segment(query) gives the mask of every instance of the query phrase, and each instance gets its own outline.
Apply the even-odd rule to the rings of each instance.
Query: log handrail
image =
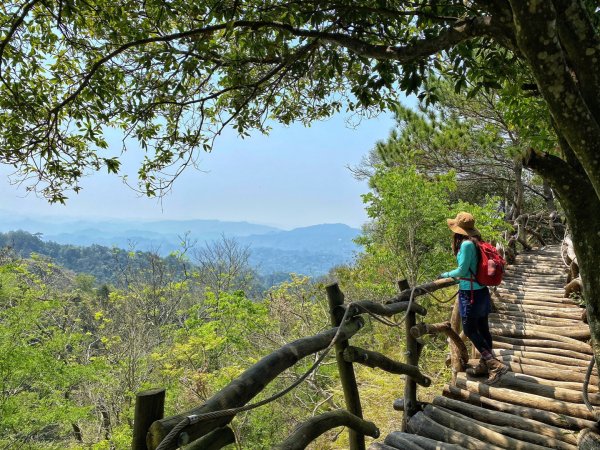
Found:
[[[411,334],[416,338],[422,337],[424,335],[428,334],[435,335],[441,333],[445,334],[453,343],[457,347],[459,354],[459,359],[462,364],[462,370],[467,365],[469,358],[468,351],[464,342],[456,331],[453,330],[449,321],[448,321],[436,324],[429,324],[421,323],[411,328]]]
[[[233,431],[230,427],[222,427],[214,430],[199,439],[196,440],[189,444],[184,446],[184,450],[217,450],[230,444],[235,443],[235,435]],[[183,435],[182,443],[186,444],[189,438],[185,432],[181,435]]]
[[[356,416],[345,410],[335,410],[311,418],[298,426],[294,431],[283,443],[276,447],[277,450],[301,450],[306,448],[308,444],[322,434],[331,429],[341,426],[349,427],[359,434],[365,435],[376,438],[379,437],[380,432],[374,423],[367,421]]]
[[[147,448],[151,450],[172,448],[185,444],[196,445],[199,439],[215,430],[226,426],[238,411],[252,409],[253,405],[244,406],[259,393],[277,376],[306,356],[328,350],[339,329],[339,342],[346,342],[363,326],[362,314],[390,317],[401,312],[405,312],[407,331],[415,325],[416,314],[427,315],[427,310],[415,302],[415,298],[456,284],[456,280],[449,278],[436,280],[410,289],[404,289],[397,295],[383,304],[367,301],[356,302],[345,305],[337,304],[341,308],[334,313],[344,317],[343,323],[339,326],[310,337],[301,338],[284,346],[265,356],[201,405],[187,412],[155,421],[148,430]],[[361,349],[349,350],[344,356],[350,360],[353,356],[363,360],[355,362],[366,363],[365,354],[372,365],[393,373],[405,373],[398,370],[408,370],[407,382],[420,384],[426,386],[430,384],[430,380],[418,371],[418,360],[421,347],[421,343],[416,343],[408,359],[409,364],[402,369],[398,369],[398,363],[381,355]],[[177,437],[172,443],[162,440],[175,430]],[[407,340],[415,339],[407,332]],[[345,361],[342,353],[342,363],[350,363]],[[256,406],[264,404],[260,402]]]
[[[155,450],[163,440],[176,426],[187,418],[198,416],[204,413],[220,411],[244,405],[264,389],[268,383],[274,379],[285,370],[294,365],[301,359],[307,356],[318,352],[327,348],[337,333],[338,328],[333,328],[314,336],[299,339],[283,346],[279,349],[264,357],[210,398],[202,405],[185,413],[165,418],[154,422],[148,431],[148,446],[151,450]],[[213,419],[191,423],[187,426],[186,431],[192,441],[197,439],[216,428],[224,426],[232,420],[234,415],[227,415]],[[363,318],[355,317],[343,324],[340,333],[341,339],[348,339],[363,327]]]
[[[343,356],[346,361],[351,362],[356,362],[372,368],[379,368],[393,374],[402,374],[407,375],[416,380],[419,385],[426,387],[431,386],[431,379],[420,372],[417,366],[410,365],[395,361],[379,353],[363,349],[357,347],[349,346],[344,351]]]
[[[402,290],[399,294],[386,302],[387,305],[401,302],[408,301],[413,294],[416,297],[428,294],[444,288],[450,287],[457,284],[457,280],[453,278],[442,278],[415,287]]]

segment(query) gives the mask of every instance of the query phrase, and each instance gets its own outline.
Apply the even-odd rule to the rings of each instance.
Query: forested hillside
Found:
[[[175,263],[174,257],[170,256],[163,258],[149,252],[138,252],[98,245],[85,246],[66,245],[43,241],[40,236],[23,231],[13,231],[5,233],[0,233],[0,246],[11,250],[20,257],[28,258],[33,254],[47,257],[55,263],[74,272],[93,276],[98,283],[116,283],[123,266],[131,259],[143,267],[153,258],[160,258],[164,264],[172,267],[174,273],[180,275]]]
[[[185,252],[190,265],[202,265],[203,253],[220,246],[226,251],[228,246],[244,254],[244,264],[248,265],[247,270],[252,271],[258,287],[268,288],[277,282],[289,278],[290,273],[314,276],[323,276],[333,267],[350,261],[358,246],[351,241],[357,235],[357,231],[347,226],[334,226],[334,234],[322,233],[319,226],[313,233],[302,233],[305,239],[295,239],[294,236],[262,238],[258,243],[254,237],[242,238],[228,238],[221,236],[213,241],[186,247],[186,241],[180,242],[179,249],[168,254],[105,246],[96,244],[85,246],[62,244],[42,239],[40,235],[19,231],[0,232],[0,246],[10,248],[22,257],[27,258],[33,253],[49,257],[56,263],[76,272],[93,275],[98,283],[115,283],[126,258],[134,256],[137,264],[142,265],[153,258],[160,258],[178,274],[175,254]],[[322,246],[323,252],[311,250]]]
[[[10,245],[23,256],[28,256],[32,251],[51,257],[67,268],[93,274],[100,282],[111,281],[113,261],[122,251],[149,252],[168,259],[172,253],[186,250],[190,253],[218,241],[234,239],[240,246],[249,247],[249,262],[256,272],[265,279],[276,278],[281,280],[281,274],[295,273],[313,276],[325,275],[333,266],[350,262],[360,248],[354,241],[361,231],[342,224],[323,224],[286,231],[260,225],[238,222],[204,221],[125,222],[113,221],[101,221],[94,223],[87,221],[68,221],[56,223],[48,219],[17,219],[6,213],[0,220],[0,230],[5,230],[6,235],[0,235],[0,242]]]

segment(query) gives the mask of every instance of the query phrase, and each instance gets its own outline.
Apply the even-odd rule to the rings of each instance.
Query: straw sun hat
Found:
[[[480,232],[474,227],[475,221],[474,217],[470,213],[464,212],[459,212],[455,219],[447,219],[447,222],[449,229],[455,233],[464,235],[469,236],[479,236]]]

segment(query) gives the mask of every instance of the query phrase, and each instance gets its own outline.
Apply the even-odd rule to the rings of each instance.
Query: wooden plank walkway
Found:
[[[495,355],[509,365],[510,371],[493,387],[482,384],[483,378],[472,378],[463,373],[458,374],[454,385],[445,386],[443,393],[412,417],[408,425],[408,433],[393,432],[386,437],[383,443],[372,443],[369,450],[406,449],[410,450],[511,449],[576,449],[578,431],[595,425],[595,416],[584,405],[582,391],[586,370],[592,354],[589,329],[582,321],[582,310],[575,301],[563,298],[566,281],[566,268],[561,259],[558,246],[550,246],[543,249],[519,255],[515,264],[507,269],[505,281],[492,296],[496,310],[490,317],[490,326],[494,340]],[[591,404],[600,406],[600,394],[597,387],[599,374],[594,370],[589,388]]]

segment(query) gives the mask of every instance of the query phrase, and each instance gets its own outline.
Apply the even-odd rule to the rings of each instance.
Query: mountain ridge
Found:
[[[295,273],[313,276],[323,275],[333,267],[350,261],[360,247],[353,242],[361,231],[344,224],[318,224],[286,230],[247,222],[232,222],[215,220],[155,221],[138,221],[92,222],[84,220],[51,223],[35,218],[8,218],[4,214],[0,220],[0,232],[6,232],[20,230],[33,234],[38,233],[44,242],[85,247],[96,245],[107,247],[115,247],[127,250],[152,251],[164,256],[181,249],[181,238],[185,238],[199,246],[224,238],[234,238],[239,244],[249,247],[251,255],[250,262],[263,276],[278,272]],[[186,225],[195,225],[194,229],[185,229]],[[124,227],[125,222],[133,227]]]

